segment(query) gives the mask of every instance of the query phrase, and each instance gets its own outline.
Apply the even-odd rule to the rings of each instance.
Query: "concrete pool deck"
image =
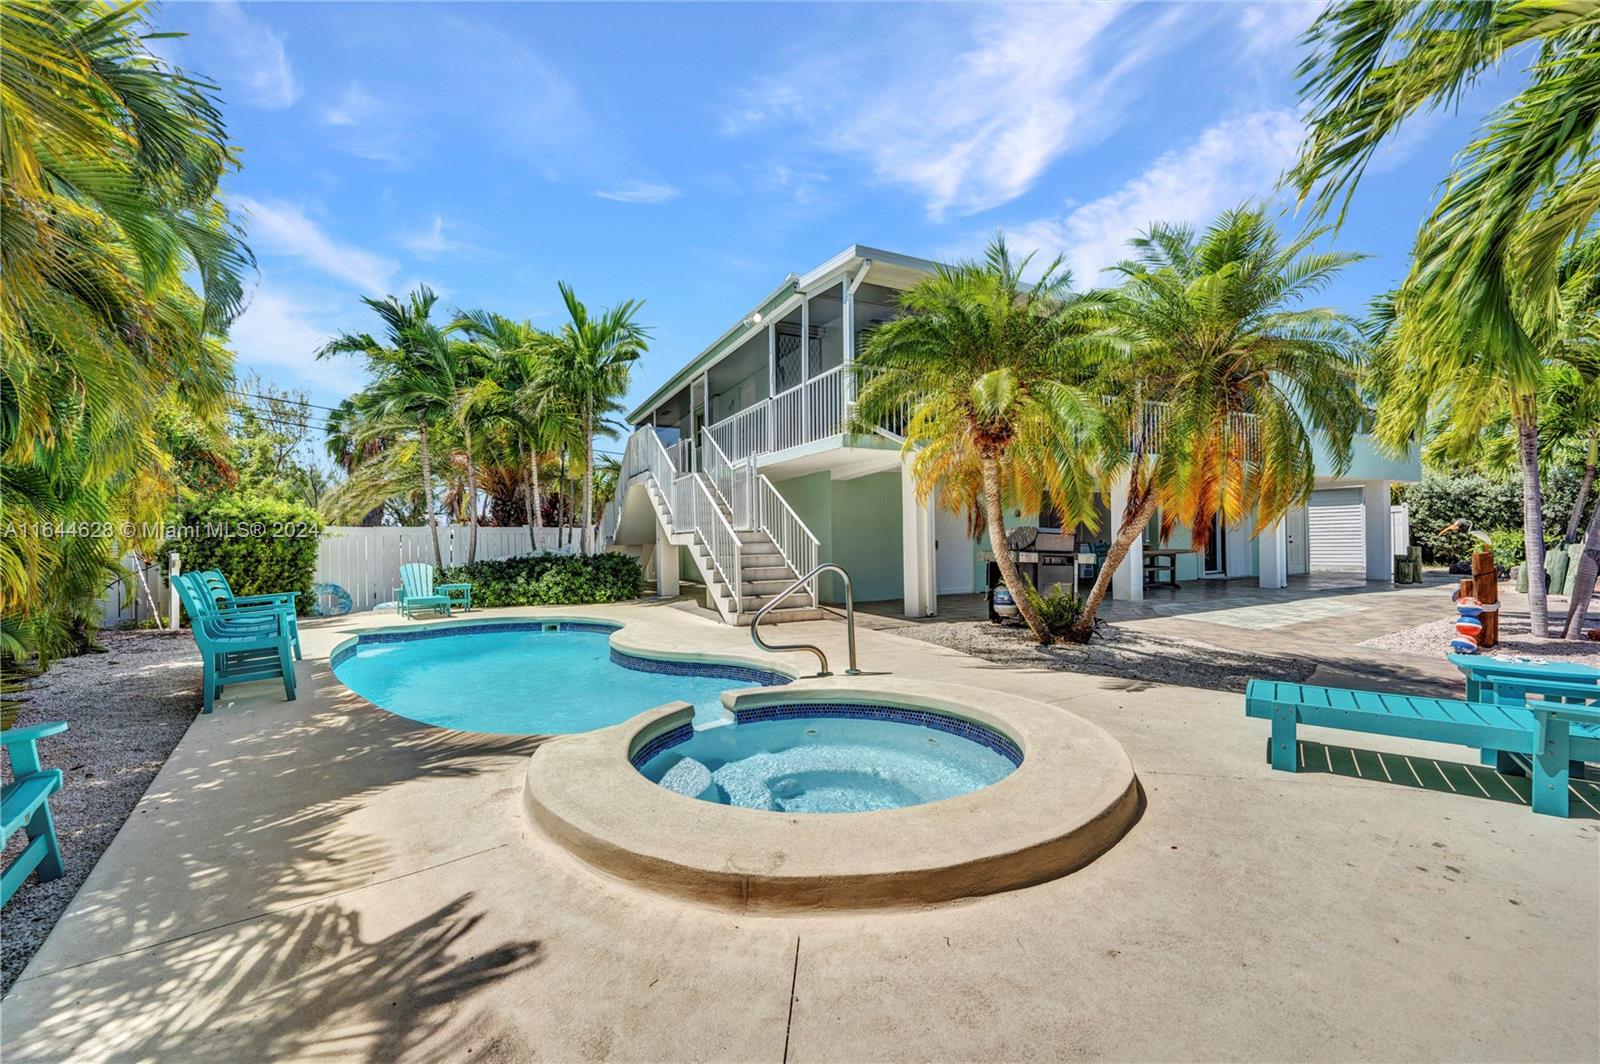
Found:
[[[298,702],[267,682],[228,689],[217,713],[196,721],[3,1005],[6,1061],[515,1060],[1217,1059],[1594,1059],[1600,1052],[1600,819],[1538,817],[1518,802],[1330,773],[1274,774],[1264,761],[1266,730],[1233,694],[1042,670],[1008,669],[889,632],[859,631],[862,668],[1053,703],[1101,726],[1126,748],[1149,801],[1141,819],[1109,853],[1067,877],[1011,893],[919,910],[845,915],[754,916],[673,900],[599,875],[541,837],[522,810],[523,781],[537,740],[443,732],[374,709],[333,680],[325,656],[353,630],[396,621],[365,614],[305,627]],[[751,656],[749,635],[666,604],[493,612],[497,615],[587,615],[621,619],[641,644]],[[1468,750],[1303,729],[1305,738],[1470,765]],[[823,620],[783,628],[842,656],[843,626]]]

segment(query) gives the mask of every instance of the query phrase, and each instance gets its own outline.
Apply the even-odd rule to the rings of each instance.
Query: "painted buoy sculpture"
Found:
[[[1482,616],[1485,612],[1496,612],[1499,604],[1485,604],[1471,596],[1463,596],[1456,599],[1457,617],[1454,624],[1455,636],[1450,640],[1449,649],[1454,653],[1472,655],[1478,652],[1484,626]]]

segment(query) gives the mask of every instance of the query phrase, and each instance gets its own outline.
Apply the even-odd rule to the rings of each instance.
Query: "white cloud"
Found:
[[[665,184],[640,181],[634,181],[609,189],[596,190],[595,195],[604,199],[633,204],[654,204],[664,202],[677,197],[680,193],[677,189]]]
[[[314,386],[341,394],[355,390],[359,373],[350,362],[318,361],[315,356],[318,349],[339,330],[326,324],[328,308],[315,305],[313,301],[297,298],[264,282],[255,291],[244,313],[234,321],[229,331],[229,345],[235,352],[240,362],[270,377],[281,379],[282,374],[268,372],[272,370],[287,371],[298,385]]]
[[[358,82],[352,81],[341,93],[338,99],[331,105],[324,107],[320,113],[320,119],[325,124],[343,127],[359,125],[371,119],[378,109],[378,101]]]
[[[228,69],[219,77],[225,90],[237,85],[245,90],[248,102],[267,109],[283,109],[293,105],[300,96],[300,89],[283,38],[261,22],[249,16],[238,3],[229,0],[213,5],[210,11],[210,26],[214,40],[228,58]]]
[[[1274,2],[1242,3],[1232,6],[1244,48],[1248,53],[1263,54],[1296,53],[1299,39],[1326,6],[1325,0],[1274,0]]]
[[[447,222],[442,215],[436,213],[429,224],[421,229],[400,236],[400,243],[419,258],[434,259],[447,254],[479,250],[469,242],[450,236],[447,231],[457,228],[452,224]]]
[[[1160,156],[1145,170],[1112,193],[1069,209],[1066,213],[1007,228],[1007,236],[1019,251],[1036,250],[1042,258],[1066,253],[1079,285],[1095,284],[1100,271],[1127,257],[1126,240],[1154,222],[1202,224],[1222,210],[1272,195],[1282,170],[1295,159],[1304,130],[1298,116],[1289,109],[1270,109],[1223,121],[1208,128],[1191,144]]]
[[[234,200],[250,217],[247,228],[249,244],[256,251],[299,258],[324,274],[356,285],[364,294],[379,295],[387,293],[398,266],[392,260],[357,247],[337,242],[297,206],[280,201],[264,201],[238,195]]]
[[[783,73],[744,92],[725,117],[724,131],[738,136],[776,123],[802,126],[817,147],[866,160],[879,180],[911,187],[922,193],[930,216],[966,215],[997,206],[1025,193],[1056,158],[1104,137],[1134,96],[1129,77],[1186,37],[1192,21],[1179,9],[1134,20],[1120,19],[1124,8],[1110,3],[977,8],[953,40],[946,26],[897,25],[897,52],[887,56],[877,41],[817,57],[808,52]]]

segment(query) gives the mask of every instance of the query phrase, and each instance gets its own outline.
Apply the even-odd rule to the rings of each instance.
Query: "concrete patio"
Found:
[[[1056,704],[1105,728],[1129,753],[1147,798],[1142,820],[1107,854],[1071,876],[1021,891],[923,910],[769,918],[675,901],[599,875],[547,841],[525,816],[520,794],[537,740],[444,732],[382,712],[349,693],[328,672],[327,653],[352,630],[396,622],[369,613],[307,627],[298,702],[266,682],[230,689],[218,713],[195,722],[4,1005],[6,1061],[445,1060],[1287,1059],[1595,1059],[1600,1053],[1600,819],[1536,817],[1463,749],[1304,730],[1305,739],[1329,741],[1329,764],[1401,753],[1485,785],[1454,791],[1363,773],[1273,773],[1264,760],[1266,728],[1245,718],[1238,694],[1034,669],[1008,669],[883,630],[859,633],[864,668]],[[751,659],[749,636],[675,603],[495,613],[585,615],[625,620],[633,643]],[[827,620],[784,627],[842,656],[843,626]],[[1155,616],[1136,623],[1194,624]]]

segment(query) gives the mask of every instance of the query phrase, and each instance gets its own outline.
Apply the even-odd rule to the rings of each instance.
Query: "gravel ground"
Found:
[[[1511,615],[1502,617],[1497,646],[1481,652],[1494,657],[1514,657],[1523,656],[1600,666],[1600,643],[1587,640],[1575,641],[1533,638],[1528,618]],[[1361,642],[1359,646],[1426,655],[1442,654],[1455,633],[1453,619],[1447,618]],[[1590,614],[1587,621],[1589,627],[1600,626],[1600,618]],[[1551,609],[1551,616],[1564,615],[1564,610]]]
[[[1251,677],[1302,683],[1318,668],[1314,661],[1233,650],[1202,642],[1154,634],[1113,625],[1102,626],[1100,634],[1088,645],[1066,644],[1039,647],[1025,627],[964,621],[910,625],[894,628],[893,634],[951,648],[997,664],[1024,664],[1056,670],[1114,677],[1151,684],[1171,684],[1242,693]]]
[[[201,661],[188,632],[131,631],[100,633],[105,652],[58,661],[20,695],[18,726],[66,719],[70,730],[40,742],[41,760],[65,773],[64,788],[50,799],[64,858],[65,876],[43,885],[30,877],[0,913],[0,994],[7,992],[140,799],[200,708]],[[7,860],[27,844],[20,830],[4,851]]]

